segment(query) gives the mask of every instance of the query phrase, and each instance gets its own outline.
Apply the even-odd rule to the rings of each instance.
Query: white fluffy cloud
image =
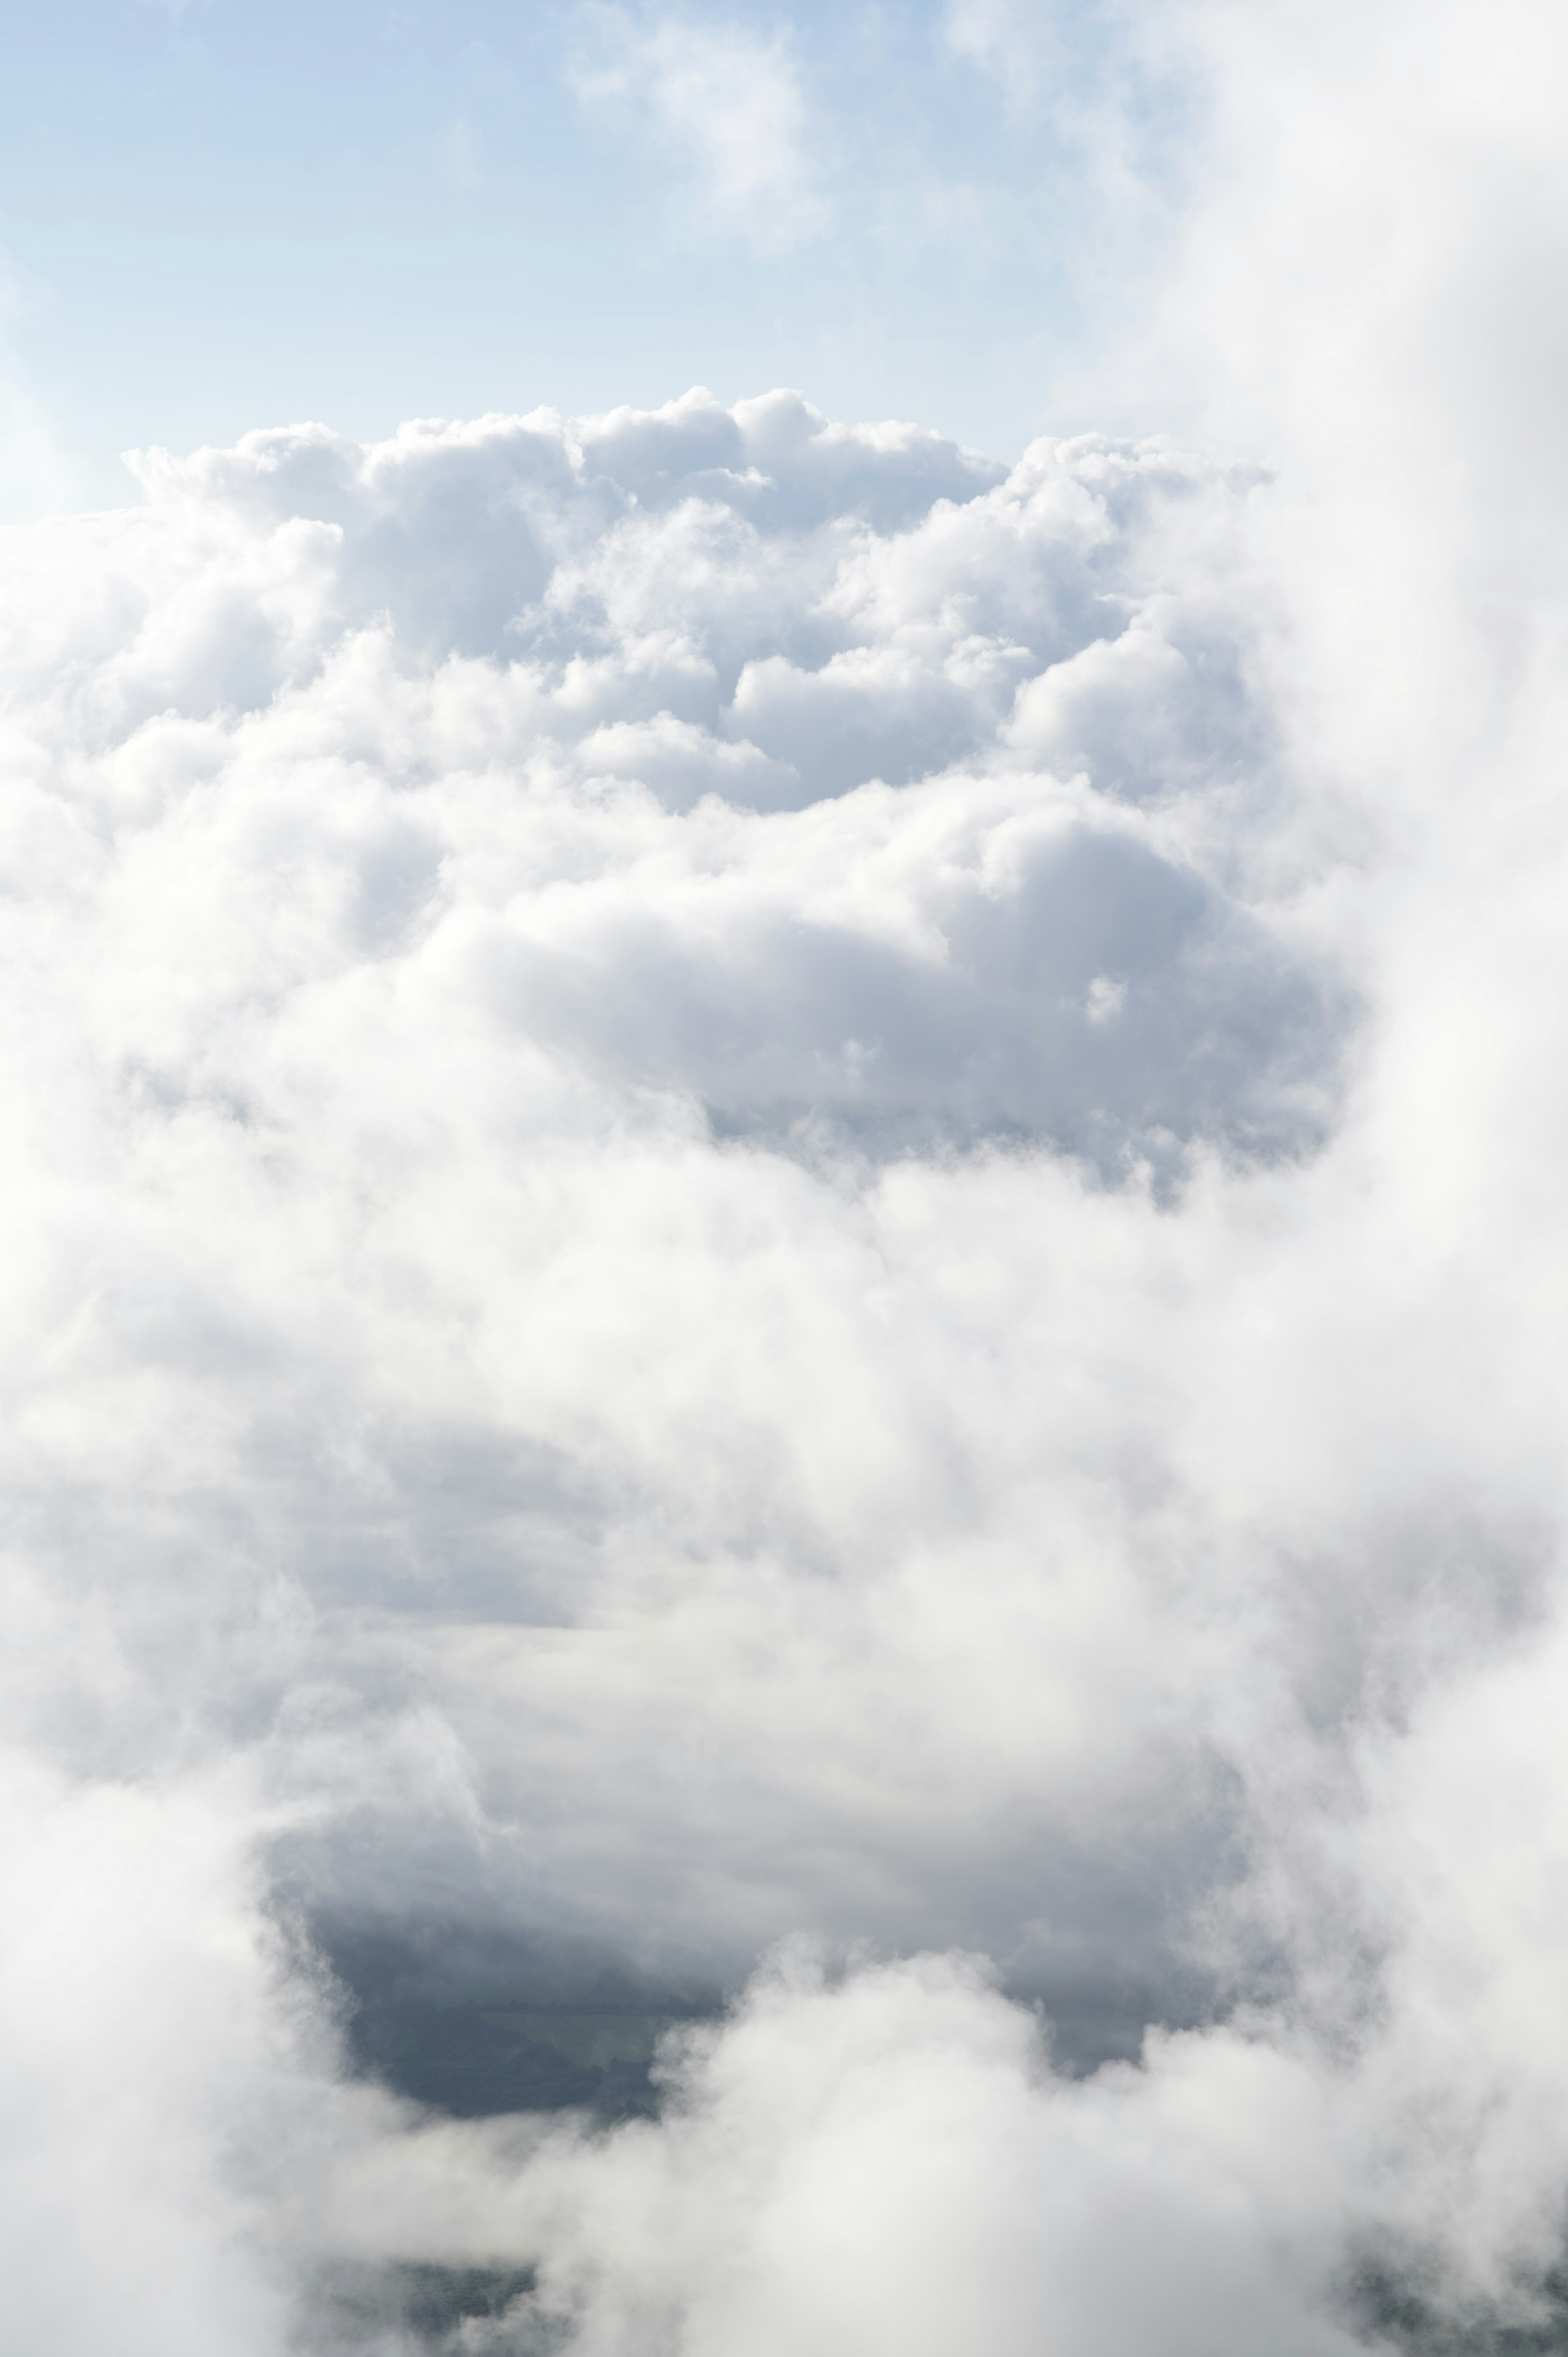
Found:
[[[370,449],[307,426],[144,467],[144,507],[11,530],[0,553],[4,1129],[5,2092],[12,2346],[81,2351],[798,2352],[1438,2350],[1540,2331],[1563,2225],[1568,1756],[1562,1748],[1564,1230],[1559,575],[1516,449],[1470,449],[1470,380],[1442,382],[1386,468],[1351,429],[1434,334],[1432,295],[1351,320],[1302,400],[1254,355],[1233,371],[1279,431],[1278,476],[1156,443],[1041,442],[1009,471],[910,426],[835,427],[798,397],[412,427]],[[521,1957],[556,1986],[729,1991],[729,2011],[668,2033],[660,2119],[446,2118],[353,2076],[331,1974],[380,1943],[431,2004],[499,1990]],[[1283,14],[1269,44],[1219,27],[1232,76],[1165,348],[1174,377],[1237,298],[1273,187],[1255,124],[1298,92]],[[498,2313],[423,2308],[430,2270],[490,2269]],[[1449,122],[1430,105],[1400,133],[1419,162]],[[1487,90],[1471,135],[1533,123]]]

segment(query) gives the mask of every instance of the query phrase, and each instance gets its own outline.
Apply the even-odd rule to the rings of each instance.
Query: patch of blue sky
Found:
[[[50,12],[10,0],[0,11],[8,70],[0,87],[0,246],[8,263],[5,339],[11,366],[104,496],[122,496],[113,453],[127,446],[228,440],[254,424],[315,417],[368,437],[408,416],[659,403],[702,381],[725,398],[793,382],[839,416],[909,415],[1008,457],[1041,427],[1106,422],[1081,408],[1083,347],[1159,251],[1185,121],[1180,94],[1097,13],[990,0],[926,0],[908,7],[504,6],[492,0],[65,0]]]

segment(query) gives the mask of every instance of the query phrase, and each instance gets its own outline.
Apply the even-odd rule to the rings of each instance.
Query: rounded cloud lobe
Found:
[[[659,412],[413,425],[372,448],[306,426],[142,467],[145,507],[15,529],[5,543],[6,1005],[6,1975],[18,2348],[622,2352],[1349,2352],[1546,2330],[1565,2175],[1560,1879],[1561,1225],[1551,1069],[1563,841],[1538,792],[1551,742],[1534,678],[1486,703],[1486,797],[1464,695],[1416,792],[1389,786],[1399,702],[1377,660],[1346,663],[1322,578],[1323,516],[1254,469],[1097,437],[1036,445],[1010,472],[910,426],[837,427],[789,393],[725,407],[698,393]],[[370,2026],[549,2019],[564,2108],[429,2100],[419,2055],[366,2072]],[[611,2125],[585,2108],[609,2022],[654,2024],[653,2096]]]

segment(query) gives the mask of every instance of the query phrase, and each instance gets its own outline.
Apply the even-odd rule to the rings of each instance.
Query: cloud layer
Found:
[[[411,426],[371,448],[306,425],[143,466],[144,506],[12,530],[1,548],[5,894],[5,1982],[8,2280],[17,2352],[1348,2352],[1552,2346],[1563,2215],[1568,1763],[1562,1749],[1564,1312],[1560,565],[1541,533],[1552,470],[1467,439],[1468,377],[1415,397],[1451,249],[1327,335],[1344,254],[1305,235],[1284,292],[1322,307],[1310,385],[1253,353],[1229,376],[1276,430],[1278,474],[1155,442],[1040,442],[1010,471],[910,425],[835,426],[798,396]],[[444,2116],[355,2071],[349,1983],[371,1955],[434,2010],[664,2007],[658,2117]],[[1161,333],[1173,385],[1268,272],[1269,108],[1303,137],[1320,108],[1281,11],[1264,38],[1197,19],[1226,67],[1184,275]],[[1302,182],[1306,220],[1378,173],[1348,115],[1340,178]],[[1414,187],[1453,124],[1431,103],[1400,122]],[[1536,120],[1488,84],[1466,118],[1475,143]]]

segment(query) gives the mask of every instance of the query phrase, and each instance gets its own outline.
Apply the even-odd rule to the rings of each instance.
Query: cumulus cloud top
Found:
[[[880,1154],[922,1140],[1048,1136],[1114,1170],[1201,1135],[1247,1152],[1300,1146],[1325,1117],[1336,1052],[1332,980],[1273,920],[1268,890],[1211,856],[1215,802],[1250,792],[1267,724],[1247,690],[1245,630],[1202,581],[1174,596],[1165,578],[1196,503],[1205,522],[1248,491],[1163,447],[1042,447],[1009,476],[912,427],[844,431],[785,393],[725,410],[699,394],[656,414],[417,427],[366,451],[315,429],[252,436],[234,452],[141,461],[151,505],[49,536],[59,602],[37,603],[34,539],[20,538],[7,632],[13,678],[34,684],[13,758],[41,779],[62,730],[92,751],[72,791],[73,820],[100,834],[113,813],[115,866],[179,860],[209,909],[231,893],[231,991],[346,985],[350,973],[452,974],[499,1038],[559,1050],[559,1069],[694,1105],[725,1134],[788,1134],[823,1121]],[[265,810],[314,875],[263,912],[248,841]],[[209,976],[186,997],[204,1026],[218,1011]],[[325,795],[336,813],[328,844],[304,817]]]

